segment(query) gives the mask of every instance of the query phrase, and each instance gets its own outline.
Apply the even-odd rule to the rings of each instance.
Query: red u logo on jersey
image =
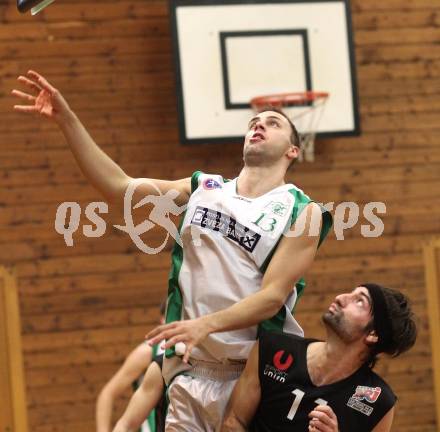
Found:
[[[273,359],[273,363],[276,368],[282,371],[286,370],[292,365],[293,361],[293,356],[290,354],[287,355],[287,358],[283,363],[282,358],[284,356],[285,352],[284,350],[280,350],[274,355]]]

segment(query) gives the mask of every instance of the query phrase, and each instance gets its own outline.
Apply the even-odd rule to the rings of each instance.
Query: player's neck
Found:
[[[363,365],[362,357],[358,346],[342,344],[332,341],[311,343],[308,347],[307,352],[307,365],[310,377],[314,385],[320,386],[334,383],[342,380],[348,377],[357,371]]]
[[[237,194],[250,198],[256,198],[286,183],[284,177],[285,173],[281,169],[277,169],[273,167],[247,166],[244,166],[239,175],[237,181]]]

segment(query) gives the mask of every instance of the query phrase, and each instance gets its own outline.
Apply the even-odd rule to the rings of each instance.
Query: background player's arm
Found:
[[[133,382],[142,375],[147,368],[151,361],[152,355],[152,348],[143,342],[131,352],[126,359],[121,367],[112,378],[108,381],[99,394],[96,405],[96,418],[97,432],[110,432],[112,429],[112,413],[115,400],[129,390]]]
[[[59,91],[50,84],[44,77],[33,71],[29,71],[27,77],[21,76],[17,80],[29,89],[29,94],[13,89],[13,94],[31,105],[14,105],[15,110],[23,113],[38,114],[56,122],[64,135],[80,168],[87,179],[105,198],[109,202],[122,207],[125,192],[132,178],[125,173],[106,153],[99,148],[76,115],[71,109]],[[174,189],[178,191],[179,195],[176,200],[179,205],[184,204],[188,201],[190,193],[190,178],[173,181],[149,179],[137,188],[135,194],[135,199],[139,200],[147,195],[157,194],[157,187],[164,194],[169,190]]]
[[[259,343],[257,341],[252,349],[243,372],[236,384],[227,407],[226,412],[222,426],[221,432],[242,432],[247,430],[257,410],[261,397],[261,390],[258,372],[258,361]]]
[[[123,415],[114,428],[113,432],[133,432],[137,431],[156,405],[159,403],[164,391],[164,386],[162,374],[160,367],[157,363],[153,361],[148,368],[141,385],[133,395]]]
[[[390,432],[393,421],[394,415],[394,407],[392,407],[388,412],[380,421],[373,430],[372,432]]]
[[[283,306],[287,298],[292,292],[294,283],[299,280],[310,267],[316,254],[319,238],[320,229],[311,229],[312,221],[318,220],[315,216],[319,213],[319,218],[321,222],[321,209],[317,204],[311,203],[303,211],[292,229],[297,228],[297,224],[305,229],[297,230],[302,234],[295,236],[287,235],[283,237],[265,273],[260,291],[251,295],[228,308],[193,320],[179,321],[158,327],[148,334],[146,338],[151,338],[150,344],[154,344],[166,339],[166,348],[170,347],[179,342],[185,342],[186,350],[183,360],[188,361],[192,348],[203,340],[208,334],[250,327],[274,316]]]

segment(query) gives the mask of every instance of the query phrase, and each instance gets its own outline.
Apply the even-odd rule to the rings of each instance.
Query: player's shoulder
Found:
[[[210,190],[222,188],[225,184],[230,182],[231,180],[226,178],[219,174],[207,173],[197,170],[192,174],[191,179],[191,188],[192,192],[201,187],[206,190]]]
[[[372,401],[378,405],[382,405],[386,412],[394,405],[398,397],[394,393],[390,385],[379,375],[369,367],[365,366],[362,371],[363,373],[359,375],[356,384],[356,394],[358,398],[362,396],[372,398]]]
[[[376,386],[381,388],[384,393],[386,393],[386,396],[389,397],[394,400],[396,397],[391,387],[381,376],[377,374],[374,370],[370,369],[370,371],[372,379]]]
[[[126,370],[138,371],[139,374],[147,368],[151,361],[152,349],[149,345],[143,342],[138,345],[129,353],[124,362],[123,368]]]
[[[287,183],[286,186],[286,190],[287,190],[289,194],[293,195],[296,199],[297,201],[304,202],[308,202],[312,201],[312,199],[309,195],[304,192],[305,191],[293,183]]]
[[[148,341],[143,341],[135,347],[132,352],[133,353],[140,356],[150,356],[152,353],[153,349],[148,343]]]
[[[310,343],[314,341],[313,339],[307,339],[301,336],[296,335],[288,333],[284,333],[268,330],[262,330],[259,334],[260,349],[269,349],[273,346],[277,348],[284,346],[306,346]]]

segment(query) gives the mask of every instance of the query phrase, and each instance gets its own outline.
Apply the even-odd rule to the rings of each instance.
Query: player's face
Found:
[[[340,338],[346,342],[351,342],[366,337],[366,329],[372,318],[372,314],[371,299],[368,290],[364,287],[358,287],[349,293],[338,295],[330,306],[328,310],[323,316],[324,323],[330,327]]]
[[[284,158],[293,158],[297,157],[297,147],[293,146],[291,142],[291,137],[292,131],[290,125],[284,116],[274,111],[266,111],[257,115],[250,120],[245,138],[244,147],[244,159],[246,164],[253,165],[270,165]]]

